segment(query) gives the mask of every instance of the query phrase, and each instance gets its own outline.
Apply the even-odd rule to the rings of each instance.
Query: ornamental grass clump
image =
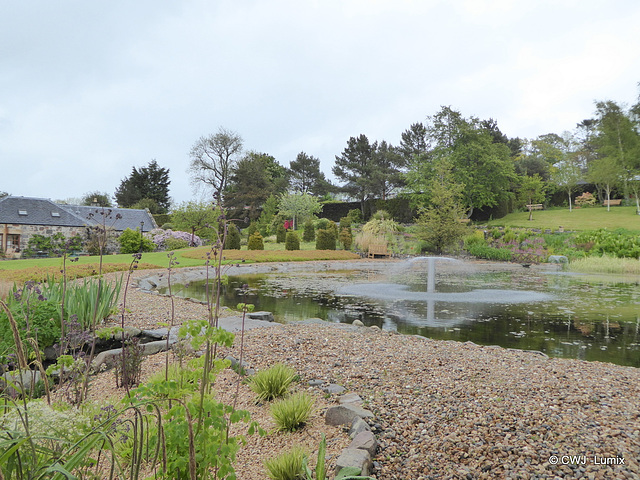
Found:
[[[301,447],[295,446],[290,450],[285,452],[269,460],[265,460],[264,464],[267,470],[267,476],[272,480],[298,480],[304,478],[304,466],[305,454]]]
[[[271,407],[270,412],[278,431],[294,432],[305,425],[312,411],[314,400],[307,392],[300,392],[291,395],[274,403]]]
[[[287,394],[289,387],[296,377],[295,371],[290,367],[283,364],[277,364],[268,369],[257,373],[251,378],[250,386],[252,390],[257,396],[256,398],[257,402],[266,401],[270,401],[276,398],[280,398]]]

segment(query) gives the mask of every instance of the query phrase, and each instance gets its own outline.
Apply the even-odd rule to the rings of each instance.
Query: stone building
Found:
[[[30,237],[35,234],[50,236],[60,232],[68,238],[78,235],[85,239],[87,229],[93,226],[103,225],[119,233],[127,229],[149,231],[157,226],[152,216],[148,210],[69,205],[55,203],[48,199],[12,196],[0,197],[0,249],[7,258],[19,258],[22,250],[27,247]]]

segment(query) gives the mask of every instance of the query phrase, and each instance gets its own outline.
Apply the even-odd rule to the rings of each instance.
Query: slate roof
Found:
[[[0,224],[11,224],[80,227],[87,225],[93,225],[102,224],[105,215],[109,215],[104,224],[121,232],[127,228],[136,229],[144,222],[144,231],[148,231],[157,226],[147,210],[116,208],[108,208],[57,204],[48,199],[28,197],[7,196],[0,199]]]

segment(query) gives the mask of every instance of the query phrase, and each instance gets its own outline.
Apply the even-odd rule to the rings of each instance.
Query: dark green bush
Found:
[[[258,231],[258,226],[255,224],[257,223],[251,222],[247,229],[247,239],[249,239],[252,235]]]
[[[316,250],[336,250],[336,236],[333,230],[325,229],[319,229],[316,233]]]
[[[345,227],[341,229],[340,234],[340,242],[345,250],[350,250],[353,242],[353,236],[350,227]]]
[[[248,250],[264,250],[264,244],[262,235],[258,232],[257,231],[249,237],[248,246]]]
[[[304,224],[303,237],[303,241],[307,242],[311,242],[315,240],[315,228],[312,221],[311,220],[307,220]]]
[[[296,232],[287,232],[286,234],[285,245],[285,249],[288,250],[300,250],[300,240]]]
[[[281,225],[281,224],[277,226],[276,231],[276,242],[278,243],[282,243],[286,241],[286,233],[287,233],[283,225]]]
[[[241,237],[240,233],[238,229],[235,225],[231,224],[228,227],[227,234],[224,247],[225,249],[234,250],[239,250],[241,247]]]
[[[362,213],[360,209],[350,209],[347,215],[347,218],[349,218],[351,223],[362,223]]]

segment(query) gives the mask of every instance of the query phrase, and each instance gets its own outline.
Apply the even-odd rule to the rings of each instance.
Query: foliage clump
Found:
[[[298,392],[276,402],[271,407],[270,412],[278,430],[283,431],[292,432],[297,430],[304,426],[308,420],[313,408],[314,399],[307,392]]]
[[[316,233],[316,250],[336,250],[336,236],[334,230],[324,229],[319,229]]]
[[[315,228],[312,220],[308,220],[304,223],[303,230],[303,241],[306,242],[313,242],[315,239]]]
[[[286,395],[292,382],[296,377],[295,371],[290,367],[283,364],[276,364],[268,369],[260,371],[251,377],[250,386],[252,390],[256,395],[257,401],[269,401]]]
[[[576,197],[575,200],[575,205],[579,207],[591,207],[596,205],[597,201],[593,194],[589,192],[584,192],[583,194]]]
[[[165,229],[155,229],[148,233],[148,234],[152,240],[156,245],[158,250],[174,250],[191,246],[195,247],[204,245],[203,240],[197,235],[184,231]]]
[[[293,448],[276,456],[274,458],[265,460],[264,464],[267,470],[268,477],[272,480],[298,480],[303,479],[305,455],[301,447],[295,445]]]
[[[300,250],[300,240],[296,232],[290,232],[286,233],[285,248],[287,250]]]
[[[238,229],[235,225],[231,224],[226,228],[228,228],[227,233],[225,240],[224,248],[227,250],[240,250],[241,246],[241,237],[240,233]]]
[[[257,231],[256,230],[249,238],[248,244],[247,246],[248,250],[264,250],[264,243],[262,235]]]
[[[153,252],[156,248],[156,244],[149,238],[145,236],[140,232],[128,228],[118,237],[118,241],[120,244],[120,253],[129,254],[140,252]]]
[[[286,241],[286,230],[282,224],[279,224],[276,229],[276,242],[278,243],[282,243]]]

